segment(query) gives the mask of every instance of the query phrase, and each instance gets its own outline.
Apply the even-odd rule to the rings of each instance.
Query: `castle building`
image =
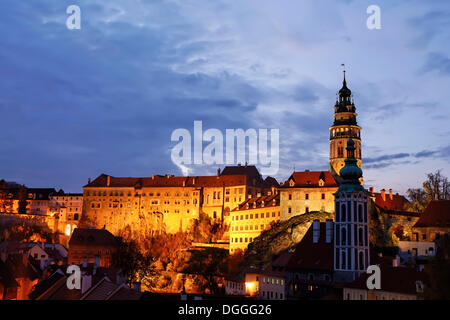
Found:
[[[230,211],[247,199],[255,196],[266,188],[270,188],[271,180],[267,178],[263,180],[255,166],[239,165],[235,167],[227,167],[222,172],[218,171],[217,176],[201,176],[179,177],[168,175],[164,176],[156,175],[146,178],[114,177],[102,174],[93,181],[84,186],[84,195],[83,212],[84,218],[96,227],[106,226],[112,233],[116,234],[128,225],[134,230],[153,233],[160,232],[175,233],[179,231],[187,231],[194,220],[199,218],[201,214],[205,214],[215,221],[230,224]]]
[[[366,271],[370,263],[369,248],[368,193],[361,185],[360,180],[362,177],[362,170],[357,164],[357,160],[355,157],[355,144],[350,137],[346,144],[347,156],[344,167],[340,170],[339,174],[342,179],[342,183],[335,195],[334,256],[335,281],[340,282],[348,282],[353,281]]]
[[[344,70],[344,76],[343,85],[338,94],[338,99],[335,104],[334,109],[334,120],[333,124],[330,128],[330,161],[329,170],[340,184],[341,180],[339,173],[345,164],[345,150],[347,141],[350,137],[354,141],[355,153],[355,157],[358,167],[362,168],[361,163],[361,138],[360,134],[361,128],[357,123],[356,119],[357,115],[354,101],[351,100],[352,95],[351,91],[347,86]]]
[[[290,219],[291,217],[306,213],[316,211],[334,212],[334,193],[338,190],[338,185],[335,179],[331,173],[327,171],[305,171],[303,172],[293,172],[287,181],[279,188],[280,192],[281,205],[280,208],[282,221]]]
[[[70,236],[75,228],[78,226],[79,221],[81,217],[83,206],[83,193],[65,193],[61,190],[56,193],[50,196],[49,214],[57,216],[59,220],[60,228],[63,228],[63,232],[66,236]]]
[[[230,253],[234,253],[239,249],[245,251],[248,245],[265,230],[270,229],[273,224],[277,223],[280,219],[280,196],[276,193],[272,193],[272,194],[248,199],[231,212],[230,235]]]

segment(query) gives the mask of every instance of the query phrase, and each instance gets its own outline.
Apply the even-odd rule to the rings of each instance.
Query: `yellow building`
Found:
[[[164,176],[156,175],[146,178],[130,178],[114,177],[103,174],[91,182],[84,186],[84,195],[83,214],[86,220],[98,228],[104,226],[114,234],[128,225],[134,230],[141,232],[161,232],[174,233],[180,231],[187,231],[194,220],[199,218],[200,213],[205,213],[213,220],[227,224],[229,220],[229,212],[247,198],[257,195],[267,186],[255,166],[237,166],[235,167],[227,167],[215,176],[178,177],[169,175]]]
[[[258,197],[254,197],[246,200],[237,208],[231,212],[230,237],[230,253],[234,253],[238,249],[245,251],[248,245],[265,230],[270,229],[272,225],[280,220],[280,198],[278,194],[270,192],[271,194]]]
[[[280,196],[280,202],[281,220],[287,220],[294,216],[314,211],[322,211],[334,213],[334,193],[338,190],[338,185],[332,174],[327,171],[305,171],[303,172],[293,172],[289,179],[279,188]]]

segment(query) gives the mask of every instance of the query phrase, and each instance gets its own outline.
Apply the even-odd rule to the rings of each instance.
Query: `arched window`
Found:
[[[346,208],[345,204],[342,204],[341,207],[341,221],[345,222],[346,220]]]
[[[362,206],[360,203],[358,206],[358,220],[359,222],[363,222],[363,211]]]
[[[74,215],[74,220],[78,220],[79,219],[79,215],[80,214],[76,213]]]

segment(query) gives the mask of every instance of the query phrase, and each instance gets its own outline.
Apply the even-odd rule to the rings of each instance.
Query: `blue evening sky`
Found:
[[[34,187],[54,187],[78,193],[89,177],[94,178],[102,173],[118,176],[150,176],[154,174],[183,174],[170,160],[171,134],[174,129],[185,128],[192,132],[194,120],[202,120],[204,129],[216,128],[224,132],[228,128],[280,128],[280,169],[276,178],[285,181],[294,169],[326,170],[328,166],[328,141],[335,97],[342,83],[341,62],[346,64],[348,85],[353,92],[363,139],[363,166],[365,183],[378,189],[389,188],[402,193],[409,187],[419,187],[427,174],[441,168],[450,177],[450,1],[406,1],[390,0],[382,1],[204,0],[85,0],[1,0],[0,5],[0,120],[0,178]],[[367,6],[375,4],[381,7],[381,30],[369,30],[366,26]],[[81,30],[68,30],[66,8],[73,3],[81,7]],[[190,175],[215,173],[217,166],[191,166]]]

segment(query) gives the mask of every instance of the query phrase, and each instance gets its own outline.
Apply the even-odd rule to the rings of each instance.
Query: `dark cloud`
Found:
[[[398,153],[396,154],[384,155],[376,157],[370,158],[364,158],[364,163],[370,163],[381,162],[387,160],[392,160],[405,158],[410,156],[410,154],[408,153]]]
[[[424,150],[414,154],[414,157],[419,158],[440,158],[446,160],[450,160],[450,145],[445,147],[444,147],[434,150]]]

